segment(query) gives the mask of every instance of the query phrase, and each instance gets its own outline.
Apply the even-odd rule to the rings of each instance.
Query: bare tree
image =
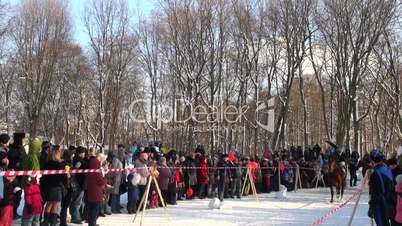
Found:
[[[24,105],[26,113],[26,124],[29,132],[33,137],[39,132],[39,122],[44,105],[55,78],[55,73],[61,56],[62,56],[65,45],[70,38],[70,29],[69,16],[66,2],[62,1],[44,0],[45,1],[34,0],[22,1],[17,14],[13,19],[13,28],[12,35],[16,50],[16,58],[18,79],[19,83],[18,90],[18,95],[19,99]]]

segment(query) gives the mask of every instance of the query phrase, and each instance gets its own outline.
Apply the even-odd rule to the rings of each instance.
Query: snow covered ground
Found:
[[[329,203],[330,197],[330,193],[329,188],[320,188],[318,189],[304,189],[293,192],[288,192],[286,200],[280,200],[275,198],[275,193],[265,194],[259,194],[259,203],[251,196],[245,197],[241,200],[226,199],[223,204],[222,208],[218,210],[209,210],[208,205],[210,199],[201,200],[197,199],[188,201],[179,201],[177,206],[168,206],[168,210],[169,220],[165,214],[163,208],[147,210],[144,219],[143,226],[197,226],[206,225],[210,226],[214,225],[225,226],[256,226],[279,225],[309,225],[317,219],[343,202],[338,201],[333,204]],[[140,213],[137,217],[135,224],[132,223],[133,215],[123,214],[114,214],[114,215],[99,218],[98,223],[102,226],[118,226],[139,225]],[[354,200],[321,225],[335,225],[340,226],[347,225],[351,215],[355,200]],[[362,196],[352,225],[371,225],[371,220],[367,217],[368,203],[367,188]],[[352,188],[345,191],[344,201],[349,198],[358,188]],[[121,198],[123,206],[125,203],[126,197],[124,194]],[[18,221],[15,225],[20,225]]]
[[[259,195],[260,201],[258,202],[251,196],[246,197],[241,200],[235,200],[229,199],[225,200],[222,208],[218,210],[209,210],[208,205],[209,199],[201,200],[181,201],[175,206],[168,206],[168,212],[170,220],[166,217],[162,208],[147,210],[144,220],[143,225],[158,226],[196,226],[201,225],[238,226],[256,226],[279,225],[311,225],[311,223],[342,202],[338,202],[333,204],[329,203],[330,194],[328,189],[321,188],[317,189],[305,189],[294,192],[289,192],[286,200],[277,200],[274,193]],[[346,206],[322,225],[336,225],[338,226],[347,225],[355,202],[353,201]],[[367,216],[368,204],[368,196],[366,191],[361,197],[360,203],[352,225],[370,225],[370,220]],[[118,214],[99,219],[98,223],[103,226],[127,225],[134,225],[132,222],[133,216],[125,214]],[[356,190],[354,189],[347,189],[344,199],[345,200]],[[135,225],[139,225],[140,213],[135,221]]]

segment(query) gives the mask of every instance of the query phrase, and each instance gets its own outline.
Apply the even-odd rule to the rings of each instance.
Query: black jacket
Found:
[[[23,146],[21,145],[13,145],[15,144],[11,145],[10,149],[8,153],[8,157],[9,161],[8,169],[21,170],[21,163],[23,159],[27,157],[27,154]]]
[[[42,179],[40,179],[44,181],[43,182],[41,185],[45,188],[43,189],[47,189],[55,187],[64,187],[64,186],[66,179],[66,175],[64,174],[60,174],[62,175],[44,175]],[[60,162],[53,161],[49,161],[45,164],[44,169],[45,170],[64,170],[64,163]]]
[[[230,173],[227,162],[222,159],[220,160],[219,161],[217,165],[218,169],[218,174],[221,180],[224,180],[228,175],[230,178]]]
[[[80,156],[75,156],[73,160],[73,168],[76,169],[88,169],[88,162],[83,158],[78,157]],[[75,181],[81,190],[85,189],[86,179],[86,175],[81,173],[82,174],[75,174],[73,177]]]

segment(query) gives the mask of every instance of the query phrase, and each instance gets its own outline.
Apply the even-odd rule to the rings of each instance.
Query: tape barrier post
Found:
[[[247,166],[247,170],[246,175],[245,175],[243,184],[241,193],[241,197],[243,197],[245,189],[247,183],[247,179],[249,174],[249,169]]]

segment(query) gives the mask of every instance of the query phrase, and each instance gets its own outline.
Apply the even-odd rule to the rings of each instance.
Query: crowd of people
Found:
[[[62,147],[36,138],[29,141],[24,133],[15,133],[12,138],[7,134],[0,134],[0,162],[1,170],[65,170],[66,174],[56,175],[8,176],[0,177],[0,225],[10,226],[13,221],[20,220],[22,225],[66,226],[68,213],[71,217],[70,222],[76,224],[87,222],[89,226],[96,226],[97,218],[124,212],[135,214],[140,208],[140,200],[148,191],[148,199],[144,202],[145,208],[155,208],[163,206],[157,190],[159,186],[163,199],[167,205],[176,205],[178,200],[203,199],[217,197],[222,201],[229,198],[238,200],[252,192],[251,183],[255,184],[257,193],[267,193],[279,190],[281,184],[289,191],[295,189],[296,169],[299,169],[303,188],[313,188],[317,182],[320,186],[325,186],[326,176],[326,165],[331,155],[336,155],[339,161],[350,174],[349,187],[357,186],[357,172],[361,167],[364,174],[371,172],[370,192],[371,196],[369,216],[375,219],[378,225],[397,225],[402,222],[402,176],[396,177],[401,172],[397,159],[385,160],[381,152],[375,151],[360,158],[359,153],[346,150],[339,154],[335,148],[322,149],[319,145],[304,150],[300,147],[290,147],[289,149],[275,152],[265,151],[262,156],[244,156],[236,152],[222,153],[217,156],[208,155],[203,146],[199,145],[190,154],[172,150],[162,154],[160,141],[144,146],[134,144],[127,147],[120,145],[106,155],[99,153],[95,147],[70,146],[63,151]],[[71,169],[103,169],[94,173],[84,173],[70,174]],[[158,187],[154,184],[147,189],[148,181],[151,175],[156,177]],[[22,203],[22,196],[24,200],[22,216],[18,215],[17,209]],[[121,196],[127,192],[127,203],[120,203]],[[323,175],[323,180],[319,182],[319,175]],[[250,180],[246,177],[250,169]]]

